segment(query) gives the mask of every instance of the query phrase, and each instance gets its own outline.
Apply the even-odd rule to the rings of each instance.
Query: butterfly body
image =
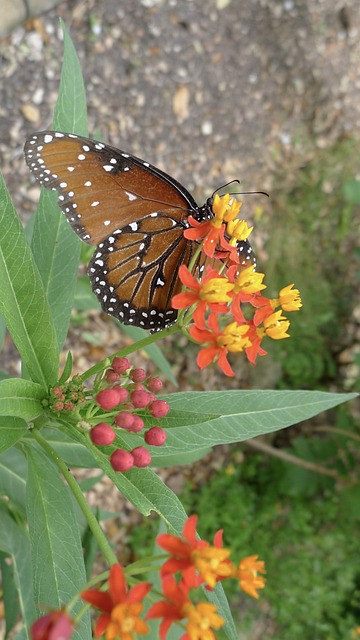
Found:
[[[213,217],[210,199],[200,208],[190,193],[176,180],[161,170],[134,156],[109,145],[76,135],[50,131],[45,131],[32,135],[25,144],[25,157],[30,170],[43,187],[57,191],[59,205],[73,229],[84,242],[97,247],[88,269],[93,289],[105,312],[116,317],[123,323],[154,330],[165,327],[176,321],[177,311],[171,308],[171,297],[182,289],[177,273],[181,264],[189,264],[196,245],[184,237],[183,231],[187,228],[189,214],[199,222]],[[242,248],[248,260],[252,260],[252,251],[248,242],[244,240]]]

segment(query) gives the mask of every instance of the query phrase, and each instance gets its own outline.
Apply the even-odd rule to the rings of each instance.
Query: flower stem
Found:
[[[154,333],[122,349],[111,356],[111,359],[116,356],[120,357],[124,357],[134,352],[144,348],[165,337],[174,333],[179,330],[177,323],[175,323],[163,330]],[[89,369],[82,374],[81,377],[82,382],[103,370],[106,365],[109,364],[109,358],[105,358]]]
[[[89,506],[78,484],[66,465],[56,452],[42,436],[37,429],[33,429],[32,434],[38,443],[53,461],[61,472],[79,505],[94,536],[106,560],[110,566],[118,561],[107,539],[100,526],[98,521]]]

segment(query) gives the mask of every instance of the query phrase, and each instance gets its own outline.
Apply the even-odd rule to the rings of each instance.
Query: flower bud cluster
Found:
[[[77,405],[84,403],[86,399],[84,386],[79,375],[76,375],[66,383],[62,384],[59,383],[50,389],[48,400],[47,400],[49,408],[56,413],[64,411],[71,412]]]
[[[169,408],[168,403],[156,397],[156,393],[162,389],[162,383],[159,378],[148,376],[145,370],[140,368],[132,368],[128,358],[114,357],[111,368],[106,371],[104,379],[106,386],[98,392],[95,398],[98,405],[106,412],[111,412],[111,422],[100,421],[90,430],[90,437],[93,443],[99,447],[113,445],[117,435],[121,435],[121,430],[142,435],[145,444],[153,446],[162,446],[166,440],[166,432],[157,425],[145,430],[144,416],[150,416],[156,420],[167,415]],[[147,467],[151,461],[151,456],[146,446],[139,446],[129,451],[119,447],[110,454],[110,462],[114,470],[124,472],[134,467]]]

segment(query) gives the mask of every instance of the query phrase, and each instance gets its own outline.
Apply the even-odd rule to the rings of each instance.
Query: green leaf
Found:
[[[5,506],[0,503],[0,549],[11,556],[12,560],[14,575],[14,579],[17,591],[23,623],[27,631],[36,617],[32,585],[32,575],[30,553],[29,536],[25,529],[21,529],[8,513]]]
[[[91,286],[88,276],[82,276],[78,278],[76,288],[74,302],[74,308],[80,311],[86,311],[96,309],[100,310],[101,308],[100,304],[93,292]]]
[[[25,516],[25,492],[27,472],[27,462],[22,452],[15,447],[0,455],[0,494],[8,497],[11,503],[19,512],[23,516]]]
[[[81,444],[76,442],[66,434],[57,430],[51,429],[43,429],[41,433],[51,445],[64,462],[70,467],[85,468],[96,468],[96,461],[90,451],[86,447]]]
[[[54,328],[40,277],[24,234],[24,231],[6,188],[2,176],[0,176],[0,310],[15,344],[23,360],[31,379],[46,387],[56,380],[59,356]]]
[[[168,463],[171,455],[175,464],[178,454],[200,451],[209,446],[227,443],[240,442],[266,433],[270,433],[310,418],[324,411],[357,397],[354,393],[340,394],[312,391],[244,391],[228,390],[230,391],[189,392],[177,393],[161,397],[170,404],[170,412],[161,422],[161,426],[167,429],[167,440],[160,453],[155,446],[150,448],[154,464],[158,463],[162,456],[166,456]]]
[[[59,129],[69,133],[76,133],[84,136],[88,136],[86,93],[79,60],[76,51],[66,27],[62,19],[60,19],[64,40],[64,56],[58,98],[54,113],[53,123],[54,129]]]
[[[11,556],[0,551],[0,572],[3,588],[3,600],[5,616],[5,640],[14,626],[20,611],[19,603],[14,576],[14,571],[11,560]]]
[[[6,325],[3,317],[0,314],[0,352],[2,349],[5,338],[6,332]]]
[[[71,374],[73,364],[72,353],[69,351],[67,354],[65,365],[60,377],[59,378],[59,384],[61,385],[65,383],[69,378]]]
[[[10,378],[0,381],[0,416],[16,416],[25,420],[31,420],[43,412],[43,408],[41,402],[46,395],[43,387],[36,383],[28,380],[13,378]]]
[[[36,602],[56,608],[69,601],[84,586],[86,579],[80,534],[73,511],[71,494],[59,476],[57,468],[52,464],[44,453],[31,446],[27,448],[28,465],[27,494],[26,498],[34,578],[35,600]],[[83,640],[91,637],[89,616],[87,614],[80,622],[73,637]],[[79,601],[74,608],[73,614],[77,614],[83,605]]]
[[[27,423],[23,420],[19,418],[15,417],[0,417],[0,453],[2,453],[13,446],[17,441],[21,439],[23,435],[27,432],[28,428]]]
[[[32,239],[32,248],[48,298],[54,321],[59,347],[63,346],[67,332],[74,298],[80,254],[81,242],[65,219],[57,204],[57,195],[52,192],[42,190],[34,224]],[[62,21],[61,21],[64,37],[64,55],[58,99],[55,109],[53,127],[62,131],[83,135],[87,135],[86,98],[84,85],[78,58],[70,37]]]

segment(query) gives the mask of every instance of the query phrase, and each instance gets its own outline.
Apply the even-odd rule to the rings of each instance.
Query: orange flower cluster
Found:
[[[230,578],[237,579],[242,590],[254,598],[259,598],[258,590],[265,586],[265,579],[260,575],[265,573],[264,562],[259,560],[256,555],[243,558],[237,566],[230,559],[230,550],[222,548],[222,529],[215,534],[213,544],[199,539],[196,533],[197,516],[190,516],[185,523],[182,536],[162,534],[157,537],[157,545],[169,554],[160,571],[163,597],[159,600],[158,591],[154,591],[150,600],[158,599],[144,615],[144,600],[153,586],[147,582],[140,582],[128,588],[124,571],[120,565],[114,564],[110,569],[107,589],[87,589],[80,594],[82,599],[101,612],[95,624],[94,637],[102,636],[107,640],[133,640],[148,633],[149,627],[146,620],[160,618],[159,640],[165,640],[168,632],[172,625],[178,623],[186,631],[179,640],[217,640],[214,632],[225,624],[215,605],[207,601],[200,601],[195,590],[202,586],[209,590],[213,589],[219,581]],[[75,620],[68,615],[67,610],[63,607],[40,618],[33,624],[30,635],[32,640],[69,640],[75,628]],[[195,594],[196,603],[192,602]]]
[[[160,640],[165,640],[170,627],[175,623],[181,623],[187,630],[180,640],[217,640],[214,631],[224,625],[224,620],[217,612],[217,607],[209,602],[192,602],[192,590],[204,585],[209,589],[214,588],[217,582],[229,578],[239,579],[240,588],[253,597],[258,598],[258,590],[264,587],[265,579],[257,574],[265,572],[264,563],[253,556],[243,559],[237,567],[230,560],[230,551],[222,547],[222,531],[218,531],[214,538],[214,545],[198,539],[196,532],[197,516],[191,516],[185,523],[182,537],[169,534],[158,535],[157,544],[171,556],[163,564],[160,573],[164,598],[151,606],[146,615],[146,619],[162,618],[159,635]],[[143,609],[142,602],[152,586],[146,582],[140,583],[127,590],[123,569],[118,565],[112,565],[110,572],[108,591],[96,590],[88,590],[81,593],[82,598],[102,611],[95,628],[95,638],[104,634],[106,640],[133,640],[138,635],[145,635],[148,631],[148,625],[140,616]]]
[[[242,203],[237,201],[229,194],[220,197],[216,194],[212,203],[213,218],[201,223],[189,217],[191,227],[185,230],[184,235],[189,239],[202,242],[201,251],[205,260],[220,258],[215,266],[207,264],[201,278],[196,278],[186,266],[182,265],[179,270],[179,276],[185,290],[172,298],[172,308],[185,310],[190,308],[192,323],[188,330],[192,339],[203,346],[198,355],[197,362],[199,368],[203,369],[215,360],[226,375],[233,376],[234,372],[228,360],[228,353],[244,352],[251,363],[255,364],[257,356],[266,354],[261,345],[263,338],[267,336],[276,340],[289,337],[288,331],[290,323],[282,312],[298,311],[302,305],[299,291],[290,284],[280,291],[278,298],[270,299],[263,296],[261,291],[267,287],[263,284],[264,274],[256,272],[254,264],[247,265],[246,259],[241,260],[245,246],[249,247],[247,239],[252,230],[245,221],[236,219]],[[178,316],[186,329],[189,314],[184,312]],[[194,271],[199,268],[195,260]]]

